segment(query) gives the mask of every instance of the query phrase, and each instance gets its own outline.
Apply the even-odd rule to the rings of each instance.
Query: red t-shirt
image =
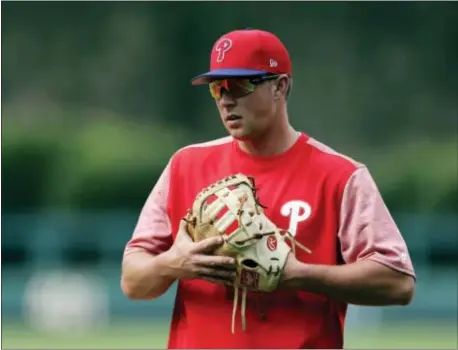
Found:
[[[304,263],[336,265],[368,258],[414,277],[414,271],[405,242],[384,203],[367,167],[336,152],[303,133],[296,143],[284,153],[270,157],[258,157],[245,153],[231,137],[224,138],[183,148],[174,155],[146,201],[131,240],[126,246],[125,255],[135,246],[156,254],[166,251],[172,244],[181,219],[191,206],[196,195],[203,188],[228,175],[239,173],[254,177],[260,202],[269,208],[264,212],[277,226],[288,229],[300,243],[312,250],[312,255],[297,249],[297,258]],[[236,318],[236,333],[231,334],[232,298],[227,287],[201,280],[179,281],[172,320],[168,348],[343,348],[344,321],[347,305],[319,295],[298,291],[281,291],[270,293],[248,293],[246,314],[247,330],[242,332],[240,318]]]

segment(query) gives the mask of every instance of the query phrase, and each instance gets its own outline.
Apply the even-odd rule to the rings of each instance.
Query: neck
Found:
[[[290,148],[296,141],[298,137],[298,133],[289,123],[286,118],[282,124],[273,126],[267,130],[261,135],[249,140],[238,140],[239,145],[242,150],[253,155],[260,156],[273,156],[284,152]]]

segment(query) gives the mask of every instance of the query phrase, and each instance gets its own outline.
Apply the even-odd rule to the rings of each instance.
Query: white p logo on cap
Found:
[[[231,49],[232,45],[232,40],[228,38],[223,38],[216,44],[215,49],[217,51],[218,55],[216,61],[219,63],[223,61],[225,57],[225,53]]]

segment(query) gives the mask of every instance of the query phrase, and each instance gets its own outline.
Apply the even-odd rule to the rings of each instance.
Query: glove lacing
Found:
[[[241,275],[239,270],[239,272],[234,283],[234,295],[232,316],[232,320],[231,329],[233,334],[235,334],[235,322],[237,310],[239,295],[240,283]],[[298,247],[307,253],[312,253],[310,249],[306,248],[305,246],[298,242],[290,232],[286,230],[280,230],[285,234],[281,237],[286,240],[287,238],[290,242],[292,247],[292,253],[296,258],[296,246]],[[246,306],[247,288],[242,285],[241,316],[242,330],[245,331],[246,329]],[[248,241],[256,239],[258,240],[263,238],[264,236],[273,235],[277,232],[273,231],[270,231],[272,232],[260,233],[255,234],[248,238],[235,242],[238,244],[242,244]],[[241,217],[243,213],[243,206],[247,199],[246,197],[242,197],[240,201],[240,207],[237,214],[239,223],[239,225],[241,221]],[[268,273],[272,273],[272,271],[268,271]],[[259,206],[261,204],[258,202]]]
[[[241,277],[239,272],[234,283],[234,295],[232,316],[232,320],[231,329],[233,334],[235,334],[235,322],[237,311],[238,302],[239,294],[239,289],[242,289],[241,312],[242,331],[246,331],[246,307],[247,287],[240,287],[240,279]],[[288,231],[285,231],[286,234],[284,238],[290,240],[292,247],[292,254],[296,257],[296,246],[298,247],[307,253],[311,253],[311,250],[307,248],[296,240]],[[261,239],[263,236],[275,234],[275,232],[268,232],[270,233],[258,234],[246,240],[257,239]]]

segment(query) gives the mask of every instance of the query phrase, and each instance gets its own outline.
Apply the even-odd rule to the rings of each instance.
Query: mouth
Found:
[[[239,115],[235,114],[230,114],[225,117],[225,121],[228,122],[241,120],[243,118]]]

